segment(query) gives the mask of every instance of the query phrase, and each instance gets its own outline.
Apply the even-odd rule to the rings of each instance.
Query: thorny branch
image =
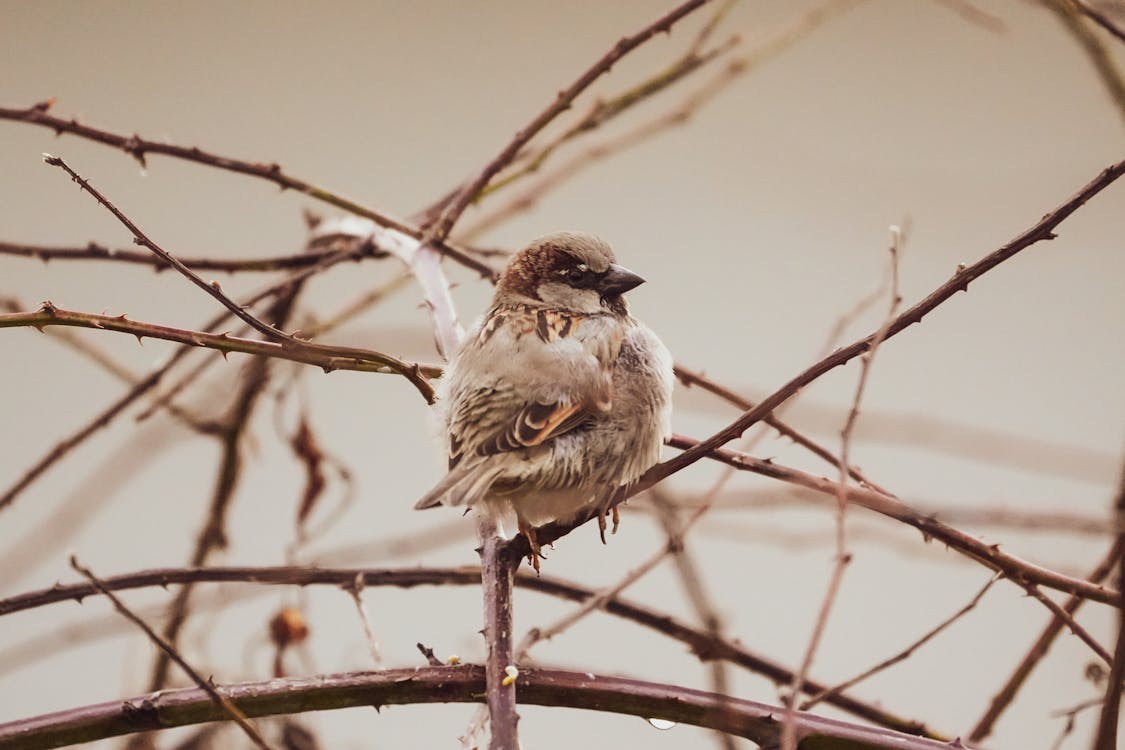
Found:
[[[926,539],[936,539],[962,554],[1014,580],[1024,580],[1056,590],[1079,595],[1087,599],[1116,606],[1121,602],[1121,593],[1117,590],[1094,584],[1029,562],[1003,551],[998,545],[990,544],[917,511],[897,498],[866,488],[850,486],[845,488],[847,501],[911,526],[921,531]],[[838,483],[773,462],[726,449],[710,451],[709,457],[740,469],[794,484],[833,497],[841,490]],[[703,443],[683,436],[674,436],[668,443],[676,447],[689,450]],[[539,537],[546,539],[552,538],[543,532]]]
[[[803,659],[791,685],[786,710],[781,743],[783,750],[797,750],[797,740],[795,719],[798,694],[802,692],[804,679],[814,659],[840,588],[845,571],[852,558],[848,551],[846,532],[847,491],[850,474],[850,457],[851,439],[876,353],[886,337],[902,301],[900,293],[898,265],[902,230],[893,225],[890,229],[890,302],[883,323],[875,333],[860,360],[861,369],[850,409],[841,432],[841,445],[836,492],[835,537],[835,557],[832,572]]]
[[[1000,248],[971,265],[958,267],[952,278],[929,295],[895,318],[886,329],[884,338],[889,339],[922,320],[924,316],[961,291],[967,291],[969,284],[995,267],[1032,245],[1055,237],[1054,229],[1089,200],[1125,174],[1125,159],[1107,168],[1074,195],[1031,227]],[[729,426],[678,456],[651,469],[629,490],[628,495],[633,495],[694,463],[715,449],[736,438],[814,380],[867,351],[875,340],[876,332],[824,358],[793,378],[752,409],[748,410]]]
[[[43,246],[6,242],[0,242],[0,255],[8,255],[34,258],[46,263],[57,260],[96,261],[109,261],[148,266],[158,273],[172,267],[169,263],[150,253],[131,250],[110,248],[93,241],[82,247]],[[216,271],[228,273],[247,272],[270,272],[308,268],[336,255],[336,250],[325,249],[291,255],[236,259],[193,257],[180,259],[184,266],[197,271]],[[363,249],[367,257],[385,257],[386,253],[380,251],[372,245]]]
[[[120,614],[128,619],[140,628],[154,645],[164,654],[178,665],[221,711],[221,714],[233,720],[251,740],[257,746],[263,750],[271,750],[270,746],[263,738],[256,728],[236,705],[207,679],[197,672],[175,649],[169,642],[159,636],[142,620],[135,614],[87,568],[78,563],[72,556],[70,566],[88,580],[98,591],[109,599]]]
[[[534,668],[520,672],[521,698],[527,704],[577,708],[659,719],[726,731],[768,747],[777,740],[779,707],[690,689],[599,674]],[[484,694],[484,668],[472,665],[422,667],[371,672],[346,673],[223,686],[223,691],[247,716],[255,717],[351,707],[481,701]],[[0,725],[0,744],[13,750],[30,750],[227,718],[201,689],[183,689],[166,691],[49,714]],[[949,750],[947,743],[811,715],[800,715],[798,732],[803,736],[859,750]]]
[[[269,358],[256,358],[247,365],[232,404],[224,421],[224,428],[219,435],[221,456],[210,503],[188,565],[195,567],[205,564],[214,551],[227,547],[226,518],[242,476],[243,450],[243,439],[248,429],[250,419],[272,375]],[[163,637],[174,645],[189,615],[189,603],[193,586],[187,585],[179,590],[170,608],[170,613],[163,629]],[[304,284],[295,284],[275,300],[266,313],[266,317],[278,326],[286,324],[291,315]],[[158,690],[166,685],[170,663],[167,655],[163,653],[157,656],[152,669],[149,685],[151,690]]]
[[[711,0],[689,0],[631,36],[624,37],[567,88],[559,92],[549,105],[517,133],[491,161],[471,180],[461,188],[423,235],[422,242],[426,245],[443,242],[463,212],[497,173],[509,164],[528,142],[559,115],[571,106],[572,102],[596,80],[609,71],[617,61],[659,33],[669,31],[674,24]]]
[[[328,585],[350,590],[360,580],[365,587],[382,586],[413,587],[431,585],[480,585],[482,575],[479,568],[336,569],[300,567],[209,567],[153,569],[103,579],[103,585],[110,591],[208,582],[303,586]],[[725,660],[780,684],[791,681],[793,673],[787,668],[736,643],[693,628],[667,614],[613,595],[609,596],[572,582],[549,576],[516,573],[513,583],[518,587],[574,602],[597,602],[597,608],[684,643],[702,660]],[[79,601],[100,591],[89,584],[60,585],[0,600],[0,616],[70,600]],[[919,722],[902,718],[847,695],[834,695],[825,700],[840,709],[871,722],[894,730],[941,739]],[[828,690],[828,685],[808,680],[805,686],[812,691]]]
[[[40,328],[53,325],[79,327],[124,333],[137,337],[167,340],[193,347],[209,348],[222,353],[242,353],[292,361],[317,366],[327,372],[338,370],[398,374],[407,378],[430,404],[434,398],[433,389],[427,379],[440,375],[440,369],[434,366],[406,362],[378,352],[356,348],[319,344],[298,339],[283,343],[178,328],[128,319],[125,315],[113,316],[60,309],[47,300],[36,312],[0,314],[0,327],[29,327]]]
[[[482,518],[479,525],[480,531],[481,584],[483,595],[484,623],[483,634],[487,645],[486,674],[486,700],[488,708],[490,733],[490,750],[519,750],[517,725],[519,720],[516,705],[519,675],[513,643],[513,579],[520,562],[520,558],[513,558],[498,536],[496,527],[488,518]]]
[[[1115,750],[1123,684],[1125,680],[1125,603],[1118,603],[1118,630],[1116,643],[1107,680],[1107,687],[1099,718],[1093,750]],[[1118,531],[1115,544],[1116,548],[1125,548],[1125,462],[1123,465],[1112,512]],[[1119,588],[1125,589],[1125,556],[1118,563],[1117,575]]]
[[[126,136],[80,123],[75,119],[64,119],[48,114],[55,100],[47,100],[22,109],[18,108],[0,107],[0,119],[24,122],[48,128],[60,135],[66,133],[97,142],[121,150],[137,159],[143,167],[147,153],[153,153],[181,159],[269,181],[285,189],[291,189],[355,215],[366,218],[385,228],[396,230],[418,239],[422,232],[417,228],[323,188],[288,174],[277,163],[263,164],[225,157],[194,147],[187,147],[146,139],[136,135]],[[434,243],[438,251],[486,278],[493,279],[497,273],[493,268],[464,250],[445,242]]]

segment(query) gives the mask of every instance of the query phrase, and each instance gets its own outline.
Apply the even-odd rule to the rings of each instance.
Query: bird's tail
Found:
[[[483,495],[502,472],[502,467],[497,465],[497,461],[489,461],[484,457],[476,457],[475,459],[465,460],[449,471],[441,481],[416,503],[415,509],[431,508],[442,504],[452,506],[470,505]]]

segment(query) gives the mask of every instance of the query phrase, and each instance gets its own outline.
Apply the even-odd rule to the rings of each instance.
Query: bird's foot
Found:
[[[529,544],[530,552],[528,556],[528,560],[538,575],[540,571],[541,548],[538,542],[536,529],[532,526],[521,519],[519,525],[519,532],[524,535]]]

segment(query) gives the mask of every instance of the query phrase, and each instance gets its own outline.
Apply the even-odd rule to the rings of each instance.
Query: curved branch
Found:
[[[744,737],[766,747],[777,740],[781,707],[676,686],[593,674],[549,669],[525,669],[519,675],[521,700],[527,704],[588,709],[706,727]],[[221,686],[217,688],[250,717],[255,717],[351,707],[481,701],[484,690],[484,668],[473,664],[345,673]],[[0,745],[13,750],[32,750],[90,741],[132,733],[221,720],[228,718],[202,690],[197,688],[165,691],[0,724]],[[860,750],[885,748],[899,750],[949,750],[947,743],[800,713],[795,717],[801,739],[826,738]]]
[[[673,25],[711,0],[688,0],[636,33],[622,38],[604,55],[567,88],[559,92],[547,107],[517,133],[504,147],[473,179],[460,189],[425,233],[421,241],[425,244],[439,243],[445,240],[453,226],[464,211],[496,174],[511,162],[523,147],[538,133],[571,105],[574,100],[597,79],[609,71],[616,62],[661,32],[668,33]]]
[[[416,238],[421,237],[421,231],[416,227],[367,207],[331,191],[288,174],[276,163],[251,162],[222,156],[194,147],[187,147],[147,139],[135,134],[127,136],[80,123],[76,118],[64,119],[48,114],[54,100],[47,100],[25,108],[0,107],[0,119],[27,123],[52,129],[57,135],[70,134],[120,150],[134,157],[144,166],[146,154],[154,153],[202,164],[272,182],[283,189],[290,189],[353,214],[367,218],[384,227],[402,232]],[[496,279],[497,273],[492,267],[463,250],[444,241],[432,243],[439,251],[488,279]]]
[[[1002,247],[969,266],[959,266],[952,277],[926,297],[895,318],[886,329],[884,339],[889,339],[911,326],[922,321],[925,316],[960,291],[967,291],[970,283],[1026,248],[1041,241],[1055,239],[1054,229],[1089,200],[1125,174],[1125,159],[1107,168],[1069,199]],[[746,411],[729,426],[676,457],[653,467],[625,495],[632,496],[706,456],[712,451],[741,436],[749,427],[762,420],[803,388],[828,372],[865,353],[875,340],[878,331],[833,353],[800,373],[753,408]]]
[[[278,358],[318,366],[326,371],[341,370],[398,374],[407,378],[430,404],[434,401],[433,389],[427,378],[439,375],[440,369],[416,363],[409,363],[378,352],[356,348],[325,345],[294,339],[277,342],[195,331],[130,320],[123,315],[117,317],[60,309],[48,301],[37,312],[0,314],[0,328],[60,325],[89,328],[130,334],[139,338],[148,337],[216,350],[224,353],[235,352]]]
[[[1114,606],[1122,606],[1122,592],[1040,566],[1003,551],[995,544],[990,544],[917,511],[893,496],[857,486],[841,487],[838,483],[766,460],[728,449],[710,451],[709,456],[733,467],[801,486],[831,496],[843,491],[847,501],[916,528],[927,538],[937,539],[953,549],[1022,585],[1035,584]],[[682,436],[674,436],[668,443],[677,448],[693,449],[702,443]]]
[[[364,587],[391,586],[406,588],[427,585],[480,585],[480,569],[475,567],[382,569],[280,567],[225,567],[155,569],[101,579],[102,586],[111,591],[195,583],[246,583],[264,585],[332,585],[347,589],[360,581]],[[702,661],[725,660],[761,675],[778,684],[787,684],[792,678],[792,671],[780,664],[753,653],[737,643],[694,628],[666,614],[616,596],[603,604],[606,612],[684,643]],[[942,737],[919,722],[897,716],[890,712],[847,695],[828,696],[825,701],[848,713],[892,730],[938,739]],[[86,597],[100,594],[91,584],[57,584],[51,588],[30,592],[0,600],[0,616],[69,600],[81,601]],[[514,580],[516,586],[570,601],[582,602],[598,595],[596,591],[562,579],[516,572]],[[811,692],[826,691],[831,686],[812,680],[805,680],[805,688]]]

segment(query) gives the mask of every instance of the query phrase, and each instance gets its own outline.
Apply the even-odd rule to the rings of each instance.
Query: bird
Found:
[[[524,534],[530,546],[530,562],[538,572],[541,553],[535,530],[549,523],[571,521],[592,508],[597,510],[603,537],[607,507],[618,490],[631,484],[659,460],[663,442],[671,433],[672,355],[653,331],[630,315],[624,294],[645,282],[642,277],[618,264],[609,244],[595,235],[558,231],[538,238],[511,257],[498,281],[490,309],[465,337],[437,385],[437,409],[447,437],[448,473],[416,503],[416,510],[442,505],[462,506],[484,514],[502,539]]]

